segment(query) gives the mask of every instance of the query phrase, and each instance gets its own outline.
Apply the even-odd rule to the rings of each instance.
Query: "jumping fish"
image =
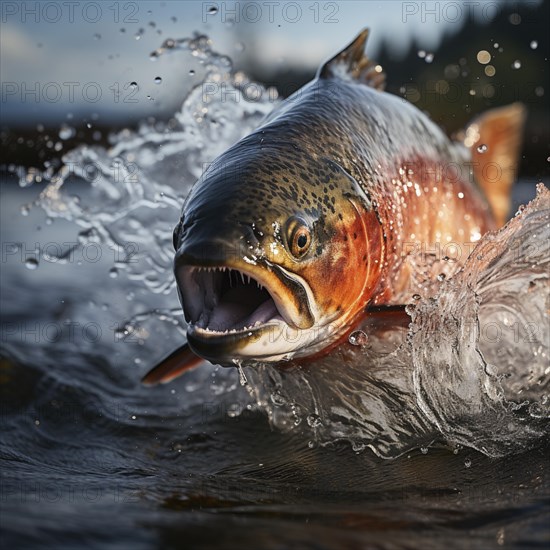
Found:
[[[144,384],[167,382],[200,362],[200,358],[224,365],[301,360],[326,353],[348,337],[369,312],[411,302],[416,289],[412,282],[422,262],[409,260],[420,250],[436,251],[451,243],[457,248],[453,270],[459,269],[480,236],[504,224],[510,205],[510,189],[515,176],[525,112],[520,103],[489,111],[467,126],[462,139],[453,142],[424,113],[400,97],[384,92],[385,75],[380,67],[363,54],[369,30],[365,28],[350,45],[320,67],[315,79],[280,104],[258,129],[236,143],[214,161],[195,184],[183,206],[181,218],[174,231],[175,275],[186,321],[188,341],[144,377]]]

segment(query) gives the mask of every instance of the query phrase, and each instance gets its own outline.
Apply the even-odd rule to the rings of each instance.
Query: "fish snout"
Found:
[[[245,260],[251,261],[255,256],[260,254],[261,245],[260,236],[253,223],[238,223],[228,227],[215,227],[213,223],[209,228],[188,228],[182,226],[179,233],[179,237],[175,240],[176,251],[174,264],[177,272],[178,267],[185,265],[189,266],[214,267],[239,264]]]

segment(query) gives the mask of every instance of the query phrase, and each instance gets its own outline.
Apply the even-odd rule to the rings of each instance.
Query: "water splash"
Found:
[[[494,457],[522,451],[550,434],[550,409],[548,399],[550,380],[549,354],[550,264],[550,192],[540,184],[537,198],[501,230],[483,236],[460,274],[444,282],[437,294],[415,300],[415,307],[407,308],[412,320],[409,328],[395,327],[369,333],[370,348],[359,351],[357,346],[344,346],[336,353],[307,368],[294,365],[282,370],[267,366],[246,369],[256,399],[264,405],[274,425],[283,430],[293,429],[293,405],[306,412],[313,411],[323,420],[312,435],[318,443],[329,444],[339,439],[350,440],[355,447],[363,443],[381,457],[392,457],[419,446],[440,442],[454,447],[467,446]],[[265,397],[275,386],[283,397],[277,404]]]
[[[275,97],[262,86],[254,83],[254,89],[260,93],[254,101],[247,100],[246,91],[249,81],[244,74],[232,71],[231,59],[211,50],[211,42],[206,36],[179,40],[167,39],[154,53],[156,57],[169,53],[181,56],[183,64],[198,60],[202,69],[201,78],[191,90],[180,108],[169,122],[143,122],[137,131],[124,130],[110,137],[112,145],[108,150],[98,146],[83,145],[63,156],[64,164],[57,173],[39,173],[40,178],[49,183],[32,206],[41,207],[52,219],[61,218],[74,222],[83,228],[82,236],[93,230],[96,241],[118,251],[117,271],[125,270],[130,278],[141,281],[151,292],[167,294],[173,290],[174,282],[171,271],[172,259],[172,230],[178,220],[182,203],[190,188],[208,165],[226,148],[256,127],[273,108]],[[89,184],[86,202],[74,195],[70,182],[83,181]],[[19,176],[26,186],[36,180],[37,174],[26,173]],[[83,236],[78,246],[86,246],[86,241]],[[182,82],[182,89],[189,85]]]
[[[273,426],[284,431],[301,431],[311,444],[329,445],[340,440],[349,441],[356,452],[369,448],[379,456],[394,457],[413,448],[428,449],[433,443],[473,447],[494,457],[524,449],[548,434],[549,344],[548,340],[549,278],[549,192],[541,186],[537,198],[500,232],[483,236],[463,271],[451,279],[449,262],[435,259],[419,271],[422,291],[407,310],[411,317],[411,327],[387,326],[382,330],[368,324],[346,345],[307,368],[292,364],[280,369],[265,365],[239,369],[254,404],[266,413]],[[172,228],[178,220],[183,199],[210,161],[258,125],[277,103],[273,93],[233,69],[230,59],[212,50],[211,41],[203,35],[188,39],[168,39],[150,56],[154,59],[167,54],[181,56],[183,63],[195,63],[188,73],[194,85],[180,108],[168,122],[145,122],[135,131],[125,130],[111,137],[111,148],[84,145],[64,155],[64,166],[57,172],[20,174],[26,187],[39,179],[48,182],[34,205],[43,209],[51,219],[63,218],[80,226],[77,248],[91,242],[104,243],[121,251],[112,273],[119,292],[138,302],[138,289],[153,297],[159,309],[145,307],[117,329],[122,339],[135,332],[136,324],[148,324],[148,330],[140,334],[141,345],[166,321],[177,327],[179,338],[184,331],[173,304],[172,245]],[[72,183],[77,180],[86,184],[85,198],[74,194]],[[215,395],[230,391],[224,381],[216,383]],[[111,364],[110,348],[103,351],[105,364]]]

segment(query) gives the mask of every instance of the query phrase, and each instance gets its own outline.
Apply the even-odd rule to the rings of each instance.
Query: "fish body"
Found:
[[[174,232],[175,273],[188,328],[188,343],[194,353],[215,363],[227,364],[307,358],[324,352],[341,342],[365,316],[369,307],[409,303],[423,285],[417,273],[424,269],[424,259],[452,251],[453,261],[448,276],[462,265],[480,235],[501,225],[509,204],[509,188],[513,180],[525,111],[519,104],[490,112],[471,124],[463,141],[452,141],[423,113],[402,98],[383,92],[384,73],[364,55],[366,29],[346,48],[320,68],[315,79],[285,101],[255,130],[217,158],[193,187],[183,207],[181,220]]]

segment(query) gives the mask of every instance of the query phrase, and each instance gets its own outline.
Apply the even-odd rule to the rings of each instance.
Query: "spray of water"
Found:
[[[283,368],[261,365],[239,369],[255,405],[265,411],[272,425],[281,430],[301,431],[312,445],[328,445],[340,440],[350,441],[356,452],[368,448],[383,457],[394,457],[414,447],[426,448],[436,442],[457,447],[470,446],[492,456],[506,455],[536,444],[550,432],[548,394],[550,383],[549,353],[550,193],[540,184],[537,198],[498,232],[483,236],[461,273],[451,279],[439,280],[434,295],[417,296],[409,308],[411,327],[386,327],[383,331],[363,332],[332,354],[306,367],[291,364]],[[92,241],[120,247],[129,240],[140,248],[140,262],[121,257],[115,268],[128,274],[121,284],[153,294],[159,309],[154,313],[142,312],[136,318],[159,329],[159,322],[177,317],[173,299],[171,227],[167,227],[167,218],[177,222],[181,205],[193,182],[219,153],[257,126],[274,106],[274,93],[254,82],[255,98],[246,97],[245,89],[250,82],[244,74],[233,72],[230,59],[213,51],[208,37],[199,36],[192,39],[168,40],[152,54],[153,58],[169,53],[197,61],[203,72],[192,77],[198,82],[170,123],[143,123],[136,133],[127,129],[111,137],[111,148],[84,145],[66,154],[60,172],[53,174],[34,205],[44,209],[50,217],[71,220],[81,228],[78,247]],[[89,183],[86,199],[72,194],[70,182],[76,178]],[[25,185],[32,182],[35,172],[21,174]],[[105,361],[109,363],[109,350],[105,351]]]

